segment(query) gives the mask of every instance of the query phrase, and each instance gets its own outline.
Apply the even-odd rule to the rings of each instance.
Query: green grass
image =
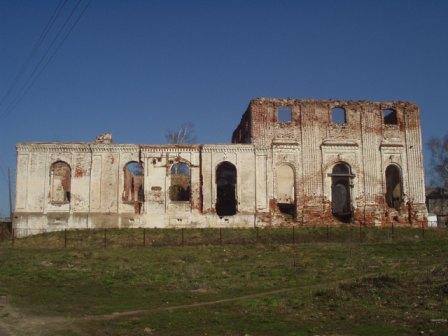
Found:
[[[448,323],[431,321],[448,318],[448,239],[446,231],[427,230],[423,238],[421,230],[400,229],[393,232],[362,228],[360,244],[358,228],[332,229],[329,240],[326,229],[296,229],[293,245],[290,229],[260,230],[257,239],[255,230],[226,230],[220,242],[218,230],[184,230],[184,246],[163,246],[181,244],[179,230],[147,230],[144,247],[141,230],[118,230],[108,232],[107,248],[102,247],[101,233],[76,232],[85,235],[81,245],[72,240],[66,249],[60,247],[63,233],[55,233],[15,240],[14,247],[7,241],[0,247],[0,294],[7,295],[11,304],[26,316],[45,319],[49,316],[72,317],[74,322],[56,330],[49,325],[40,335],[329,335],[403,335],[416,334],[447,335]],[[290,291],[229,301],[211,305],[177,309],[162,309],[180,305],[234,298],[284,288]],[[96,320],[93,316],[140,309],[149,311],[139,314]]]

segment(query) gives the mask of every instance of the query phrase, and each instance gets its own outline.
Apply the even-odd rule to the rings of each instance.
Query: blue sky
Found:
[[[445,134],[448,117],[445,105],[448,92],[448,1],[273,1],[128,1],[94,0],[55,57],[14,110],[5,115],[5,106],[0,106],[0,165],[5,172],[8,167],[15,168],[15,143],[25,141],[90,141],[99,133],[110,131],[117,143],[163,143],[166,129],[184,122],[194,121],[196,128],[196,137],[199,143],[229,143],[231,134],[251,98],[261,96],[309,98],[332,98],[382,100],[397,99],[415,101],[421,108],[424,140]],[[59,1],[29,0],[14,1],[0,0],[0,97],[6,92]],[[8,209],[7,184],[4,174],[0,171],[0,212],[6,214]],[[63,14],[67,16],[77,0],[68,0]],[[84,7],[88,0],[82,0],[78,8]]]

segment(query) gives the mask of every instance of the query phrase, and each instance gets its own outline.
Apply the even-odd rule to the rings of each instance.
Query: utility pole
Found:
[[[11,180],[11,172],[9,166],[8,169],[8,181],[9,197],[9,201],[10,219],[12,223],[12,216],[13,212],[12,207],[12,197]]]

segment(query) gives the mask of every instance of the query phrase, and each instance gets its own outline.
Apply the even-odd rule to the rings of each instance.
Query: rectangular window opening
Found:
[[[291,123],[292,121],[292,111],[291,107],[284,106],[280,106],[282,107],[277,108],[277,119],[279,123]]]

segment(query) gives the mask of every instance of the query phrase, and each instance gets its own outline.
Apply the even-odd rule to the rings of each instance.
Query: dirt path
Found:
[[[65,331],[70,330],[76,334],[83,335],[82,331],[78,327],[79,321],[105,321],[119,318],[139,315],[163,311],[172,311],[191,308],[209,306],[238,301],[262,297],[276,294],[285,293],[300,289],[317,290],[315,289],[326,288],[362,278],[378,275],[376,272],[371,274],[366,274],[360,277],[355,277],[324,283],[312,285],[306,285],[267,291],[212,301],[199,302],[188,304],[178,305],[149,309],[125,311],[101,315],[90,315],[82,317],[42,316],[34,316],[24,314],[7,303],[0,306],[0,336],[26,336],[31,335],[35,336],[54,335],[58,335]]]
[[[377,276],[377,273],[372,273],[357,277],[353,277],[320,284],[310,285],[305,285],[294,287],[280,289],[262,292],[235,297],[211,301],[200,302],[189,304],[162,307],[151,309],[135,310],[129,311],[117,312],[110,314],[85,316],[83,319],[88,320],[110,320],[122,317],[132,316],[155,312],[165,311],[169,311],[199,307],[216,305],[218,304],[239,301],[282,293],[293,291],[299,289],[305,289],[314,290],[338,285],[348,281],[351,281],[366,277]]]
[[[35,336],[46,335],[50,330],[56,334],[59,331],[70,330],[75,331],[76,324],[81,320],[90,321],[112,320],[118,318],[132,316],[161,311],[170,311],[205,306],[217,305],[223,303],[236,301],[254,298],[281,293],[292,291],[297,288],[286,288],[280,289],[218,300],[212,301],[200,302],[189,304],[162,307],[151,309],[126,311],[102,315],[91,315],[77,318],[73,318],[58,316],[35,316],[25,315],[9,305],[3,305],[0,311],[1,315],[0,320],[0,336],[14,336],[31,335]]]
[[[6,330],[1,327],[0,328],[0,336],[8,336],[10,335]]]
[[[71,330],[75,331],[76,328],[75,319],[71,318],[55,316],[34,316],[22,313],[18,310],[10,305],[4,305],[0,311],[0,336],[26,336],[30,335],[37,336],[42,336],[47,335],[51,331],[54,335],[58,335],[67,330]]]
[[[231,298],[223,299],[212,301],[199,302],[190,304],[162,307],[151,309],[138,310],[119,312],[114,313],[110,314],[100,315],[85,316],[84,319],[87,320],[111,320],[117,318],[129,316],[139,315],[147,313],[163,311],[170,311],[182,309],[192,308],[206,306],[216,305],[218,304],[237,301],[255,298],[281,293],[292,291],[298,288],[295,287],[293,288],[287,288],[246,295]]]

